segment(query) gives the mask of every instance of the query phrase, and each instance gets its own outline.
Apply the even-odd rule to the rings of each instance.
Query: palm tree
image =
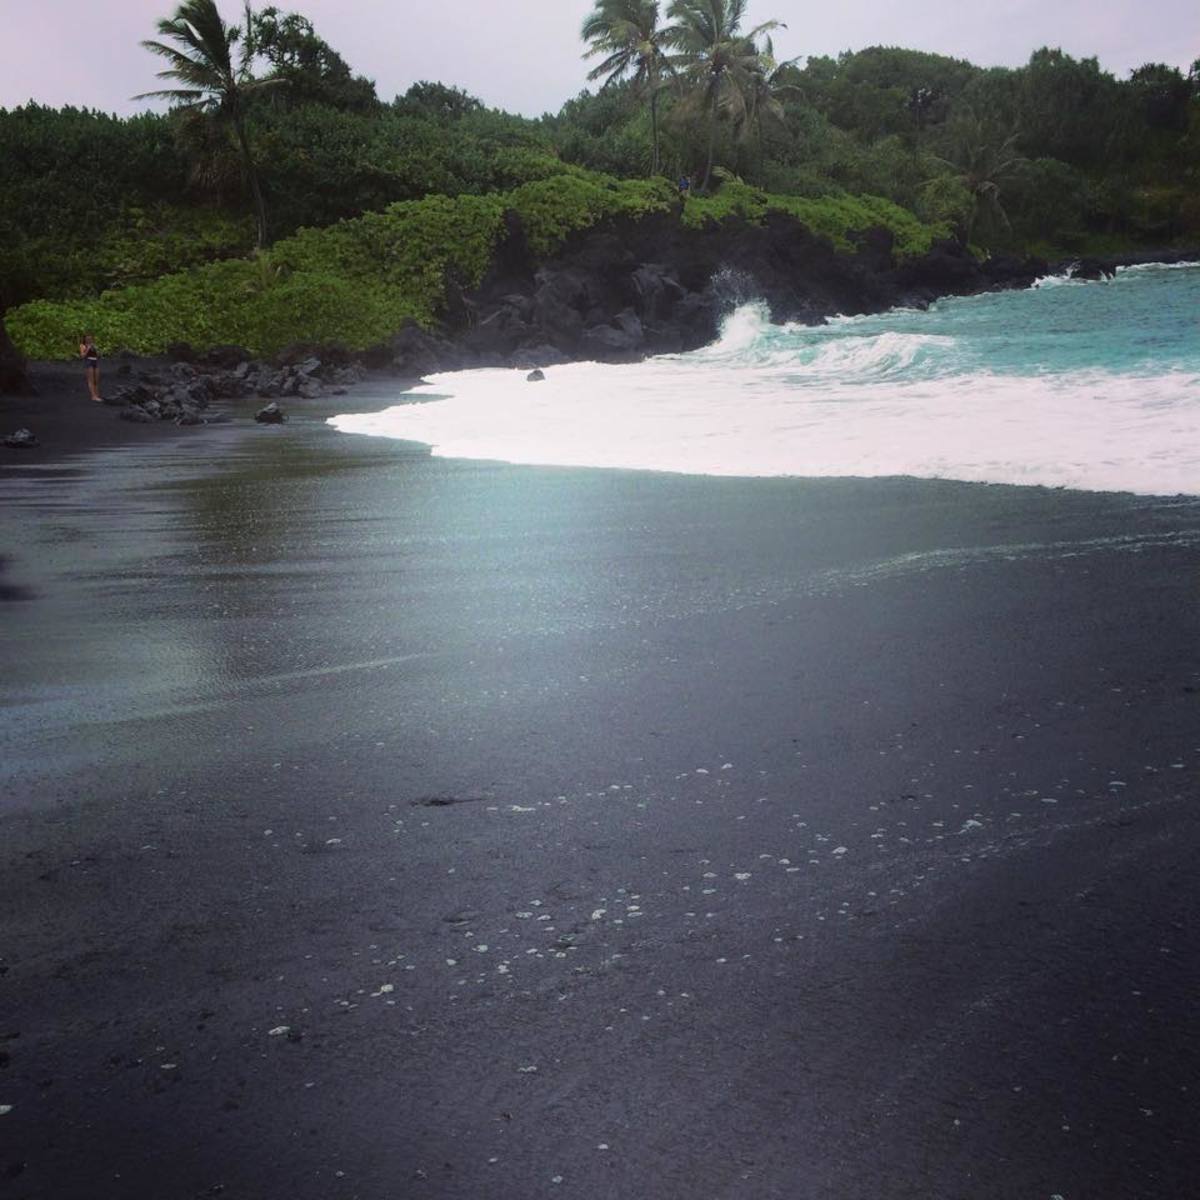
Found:
[[[751,103],[753,76],[762,69],[758,38],[783,24],[776,20],[767,21],[746,32],[740,30],[747,0],[673,0],[667,14],[675,23],[664,32],[664,41],[677,52],[671,62],[692,84],[694,101],[706,113],[709,127],[707,162],[701,189],[706,191],[712,172],[718,116],[721,110],[729,112],[736,121],[744,120]]]
[[[980,219],[984,216],[1008,229],[1012,228],[1001,200],[1002,190],[1029,161],[1015,151],[1020,135],[1016,130],[1003,137],[1000,132],[989,126],[968,107],[947,131],[953,144],[948,157],[934,157],[934,161],[951,170],[971,194],[972,204],[965,231],[968,244]]]
[[[658,174],[660,165],[658,119],[658,99],[669,64],[662,43],[662,32],[659,27],[659,0],[595,0],[594,10],[583,21],[581,36],[591,45],[583,57],[589,58],[602,53],[607,57],[588,74],[589,81],[604,77],[602,89],[630,76],[636,93],[648,96],[652,123],[652,174]]]
[[[158,22],[159,35],[172,42],[148,40],[140,44],[169,61],[169,67],[157,73],[159,78],[175,80],[184,86],[140,94],[135,99],[168,99],[185,110],[207,114],[232,127],[238,143],[244,171],[253,197],[257,224],[256,245],[259,250],[265,246],[267,229],[265,204],[245,128],[244,111],[249,94],[280,81],[273,78],[255,79],[250,71],[253,56],[252,15],[248,2],[245,6],[245,28],[225,25],[214,0],[183,0],[172,17]],[[233,48],[240,39],[242,45],[238,63],[234,63]]]
[[[229,132],[217,113],[193,108],[179,111],[174,136],[188,163],[188,178],[191,186],[222,201],[242,194],[246,180],[246,173],[240,152],[229,136]]]
[[[751,52],[757,51],[757,58],[749,74],[744,91],[745,103],[735,123],[735,139],[740,142],[747,140],[753,132],[756,136],[761,154],[762,122],[764,114],[783,124],[786,117],[780,96],[786,93],[800,93],[800,87],[784,81],[798,62],[797,57],[779,63],[775,58],[772,38],[766,37],[761,48],[751,45]]]

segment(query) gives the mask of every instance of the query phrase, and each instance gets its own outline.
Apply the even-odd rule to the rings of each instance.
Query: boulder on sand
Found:
[[[12,448],[32,448],[38,446],[38,439],[28,428],[21,428],[4,437],[4,446]]]
[[[287,414],[273,401],[256,413],[254,418],[257,423],[280,424],[287,420]]]

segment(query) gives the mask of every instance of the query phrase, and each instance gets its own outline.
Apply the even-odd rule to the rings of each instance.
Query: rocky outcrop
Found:
[[[350,360],[349,350],[322,351],[319,357],[312,347],[306,347],[304,356],[282,354],[280,365],[276,366],[255,362],[242,362],[233,372],[244,390],[241,394],[251,394],[267,399],[291,396],[314,399],[326,394],[340,394],[366,377],[363,364]]]
[[[989,290],[1018,289],[1030,287],[1038,279],[1044,277],[1052,271],[1050,264],[1044,259],[1033,257],[1019,259],[1014,256],[1001,255],[990,257],[981,264],[982,275],[988,282]]]
[[[1072,264],[1067,272],[1072,279],[1090,280],[1102,280],[1114,277],[1116,272],[1115,264],[1093,257],[1085,257]]]
[[[165,377],[153,372],[144,372],[136,383],[120,388],[106,396],[104,404],[121,408],[120,418],[133,422],[172,421],[179,425],[196,425],[206,423],[205,411],[217,396],[227,394],[214,376],[202,374],[188,363],[177,361],[170,366]]]
[[[213,419],[207,411],[214,400],[259,397],[268,400],[286,396],[310,399],[345,393],[349,387],[365,378],[367,371],[361,363],[351,361],[350,350],[322,348],[320,358],[313,347],[306,347],[304,357],[287,353],[275,365],[250,359],[247,351],[239,347],[218,347],[198,356],[181,343],[176,349],[174,360],[163,370],[141,370],[136,381],[110,393],[103,403],[121,409],[120,418],[139,423],[169,420],[180,426],[202,425]]]
[[[862,232],[854,253],[840,252],[793,217],[775,213],[756,225],[736,218],[698,230],[684,227],[674,215],[664,215],[598,226],[571,237],[554,260],[538,263],[530,253],[517,217],[510,213],[494,262],[478,289],[466,290],[452,282],[453,299],[440,329],[425,330],[410,322],[393,337],[359,356],[366,365],[413,377],[474,366],[510,366],[528,371],[582,358],[613,363],[697,348],[715,339],[722,316],[740,302],[762,300],[776,322],[822,323],[829,315],[878,312],[897,305],[923,307],[941,296],[1028,286],[1050,269],[1043,260],[998,257],[981,264],[956,240],[939,241],[921,258],[896,263],[892,235],[882,228]]]

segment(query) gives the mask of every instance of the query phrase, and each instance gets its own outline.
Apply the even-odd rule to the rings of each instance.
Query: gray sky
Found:
[[[1075,57],[1095,55],[1119,77],[1146,61],[1163,61],[1185,68],[1200,55],[1200,7],[1195,0],[911,0],[904,3],[864,0],[801,4],[798,0],[750,0],[751,22],[777,17],[791,26],[775,37],[778,57],[831,53],[881,44],[946,53],[984,65],[1020,65],[1040,45],[1060,46]],[[556,108],[586,85],[578,28],[592,0],[304,0],[283,1],[278,8],[303,12],[355,70],[372,78],[386,101],[418,79],[440,79],[466,88],[489,104],[534,116]],[[156,20],[174,10],[173,0],[0,0],[0,107],[12,107],[33,99],[52,106],[71,104],[127,113],[145,106],[130,101],[132,94],[153,88],[158,62],[137,43],[153,35]],[[240,16],[241,0],[217,0],[227,20]]]

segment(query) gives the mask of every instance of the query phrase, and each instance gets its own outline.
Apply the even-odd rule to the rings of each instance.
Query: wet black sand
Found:
[[[139,446],[0,476],[0,551],[10,558],[0,619],[0,1107],[0,1197],[1045,1197],[1188,1196],[1200,1165],[1196,1144],[1200,703],[1200,503],[911,481],[734,481],[444,462],[298,420],[283,429],[226,429]]]
[[[141,424],[121,419],[122,407],[93,402],[88,394],[83,364],[44,361],[29,363],[28,374],[32,389],[27,395],[0,394],[0,472],[38,468],[99,450],[130,446],[160,446],[165,442],[177,442],[197,456],[204,455],[204,439],[213,432],[206,426],[178,427],[171,420]],[[388,371],[375,371],[349,396],[326,396],[314,401],[290,396],[278,401],[288,413],[311,419],[370,406],[379,395],[391,398],[409,382]],[[144,373],[161,377],[174,364],[168,359],[123,355],[115,360],[101,360],[101,393],[111,398],[140,380]],[[203,414],[210,424],[253,425],[253,414],[269,401],[251,396],[214,400]],[[6,447],[4,437],[24,427],[38,439],[35,447]]]
[[[119,419],[121,409],[93,402],[88,393],[83,364],[39,361],[30,365],[29,376],[34,389],[28,395],[0,395],[0,470],[52,462],[98,449],[122,445],[144,445],[195,434],[195,428],[181,429],[170,423],[137,424]],[[119,364],[104,359],[101,368],[101,393],[110,395],[132,383],[132,366],[161,367],[164,360],[130,359],[129,371],[119,375]],[[37,447],[16,449],[3,446],[3,438],[21,428],[29,429],[39,441]],[[213,411],[224,415],[224,405]]]

